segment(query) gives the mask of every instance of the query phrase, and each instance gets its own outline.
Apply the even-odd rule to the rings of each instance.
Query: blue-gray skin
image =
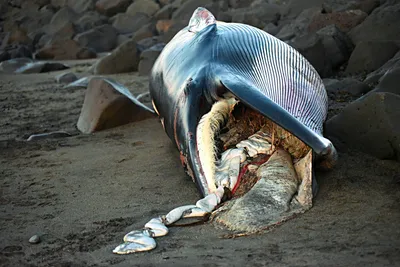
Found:
[[[196,129],[201,117],[210,110],[211,105],[229,93],[235,96],[242,103],[252,108],[293,134],[313,149],[319,161],[320,165],[330,167],[336,162],[337,156],[336,150],[330,141],[322,136],[323,125],[327,112],[327,94],[321,79],[316,71],[308,61],[294,49],[285,43],[263,31],[251,26],[237,23],[225,23],[217,21],[211,13],[203,8],[198,8],[194,13],[188,26],[180,31],[167,45],[158,58],[152,70],[150,84],[150,93],[153,100],[153,105],[159,116],[169,137],[176,143],[187,172],[196,182],[202,195],[208,195],[209,191],[199,158],[196,141]]]

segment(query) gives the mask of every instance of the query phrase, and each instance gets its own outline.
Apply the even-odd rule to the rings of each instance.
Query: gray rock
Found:
[[[362,82],[352,78],[346,78],[342,80],[330,79],[324,79],[324,84],[326,89],[328,93],[334,93],[332,94],[340,93],[344,93],[342,92],[348,93],[354,96],[359,96],[366,93],[370,91],[371,89],[369,86]]]
[[[307,34],[302,36],[296,37],[290,44],[302,54],[314,67],[317,71],[321,77],[326,77],[332,74],[332,64],[330,60],[326,55],[326,51],[323,42],[321,38],[315,34]]]
[[[378,85],[377,86],[372,92],[388,92],[399,95],[400,97],[400,66],[398,66],[398,67],[390,69],[384,74],[380,80]]]
[[[151,16],[155,14],[160,8],[160,7],[155,1],[149,0],[136,0],[127,8],[126,13],[132,16],[138,13],[143,13],[149,16]]]
[[[377,69],[394,56],[399,49],[396,44],[390,41],[360,41],[356,46],[353,52],[350,57],[347,68],[346,69],[346,73],[352,74],[365,72],[368,73]]]
[[[68,0],[68,6],[77,13],[80,14],[89,11],[94,10],[95,6],[95,2],[98,0]]]
[[[142,52],[140,56],[140,60],[138,68],[139,74],[140,75],[144,76],[149,75],[150,72],[156,60],[163,49],[165,45],[166,44],[158,44]]]
[[[64,131],[55,131],[53,132],[37,134],[31,134],[27,140],[28,141],[35,141],[39,140],[48,139],[63,138],[72,136],[73,135],[69,133]]]
[[[385,5],[377,8],[358,26],[351,30],[349,34],[354,44],[357,44],[362,41],[389,41],[400,42],[400,29],[399,25],[400,11],[400,4],[397,0],[397,4],[391,5]]]
[[[137,71],[139,62],[139,53],[137,47],[136,42],[132,40],[128,40],[117,48],[110,54],[102,58],[95,64],[94,69],[94,74],[110,74]]]
[[[46,33],[51,34],[53,34],[62,28],[66,23],[71,22],[75,22],[78,18],[79,17],[73,10],[68,7],[64,7],[59,10],[59,11],[55,13],[50,22],[46,27],[45,29]]]
[[[298,17],[294,20],[290,20],[290,22],[282,26],[280,30],[276,35],[276,37],[282,40],[289,40],[297,36],[303,35],[308,32],[308,27],[313,17],[321,13],[321,9],[319,6],[318,8],[314,7],[314,8],[305,9],[304,11],[300,13]]]
[[[263,2],[255,2],[250,6],[252,7],[236,9],[231,11],[232,17],[232,21],[251,25],[263,29],[269,22],[274,24],[278,22],[280,16],[281,6],[274,4],[270,4]]]
[[[156,28],[154,22],[152,22],[145,25],[135,32],[132,38],[133,40],[138,41],[142,40],[143,39],[152,37],[157,34]]]
[[[316,34],[320,37],[325,48],[325,52],[327,57],[329,58],[333,68],[337,68],[348,60],[354,48],[350,38],[343,32],[339,28],[334,25],[329,25],[319,30]]]
[[[103,25],[108,23],[108,18],[105,16],[101,15],[94,11],[90,11],[88,12],[87,12],[76,21],[75,24],[79,30],[79,32],[82,32],[87,31],[95,27]]]
[[[92,50],[85,47],[81,47],[75,40],[66,40],[64,41],[57,42],[42,48],[36,52],[35,57],[37,59],[53,59],[57,60],[70,59],[81,59],[96,58],[96,53]]]
[[[124,13],[119,13],[121,14],[118,14],[112,18],[113,23],[112,24],[113,26],[120,34],[133,33],[138,30],[144,25],[149,23],[150,21],[150,17],[145,14],[139,13],[132,16],[128,14]]]
[[[29,243],[33,244],[37,244],[40,243],[41,240],[39,235],[33,235],[31,238],[30,236]]]
[[[272,23],[269,23],[262,29],[266,32],[272,35],[276,35],[278,33],[279,29],[276,25]]]
[[[28,58],[32,58],[32,50],[29,46],[23,45],[17,45],[13,44],[15,45],[7,45],[3,51],[0,51],[0,62],[5,60],[17,58],[21,58],[23,57]]]
[[[154,14],[154,18],[157,20],[167,20],[171,18],[174,10],[173,6],[170,4],[168,4],[164,6]]]
[[[131,34],[120,34],[119,36],[118,34],[117,41],[117,46],[119,46],[123,43],[130,39],[132,37]]]
[[[383,66],[371,73],[367,75],[366,79],[364,81],[365,83],[370,84],[376,83],[387,71],[393,68],[400,68],[400,51],[398,52],[397,52],[393,58],[386,62]]]
[[[55,78],[58,83],[71,83],[77,80],[78,80],[78,78],[75,73],[71,72],[65,72],[67,73],[62,73],[56,76]]]
[[[100,0],[96,2],[96,10],[100,13],[110,17],[116,15],[117,13],[121,13],[125,12],[128,7],[132,2],[132,0]]]
[[[106,24],[97,27],[91,30],[79,34],[74,38],[81,46],[90,48],[97,52],[105,52],[114,49],[116,45],[116,41],[118,34],[117,30],[111,25]]]
[[[389,93],[370,93],[350,104],[339,114],[327,121],[325,128],[325,133],[328,138],[338,141],[349,147],[357,149],[381,159],[400,159],[400,126],[398,122],[400,117],[400,96]]]
[[[160,43],[160,38],[157,36],[153,37],[147,38],[141,40],[137,42],[137,48],[139,52],[140,53],[141,53],[145,50],[146,50]]]

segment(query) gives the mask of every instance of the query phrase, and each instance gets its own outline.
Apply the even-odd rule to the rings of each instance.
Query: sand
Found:
[[[400,263],[400,162],[376,159],[361,153],[341,148],[339,165],[331,172],[317,172],[320,189],[311,210],[264,234],[231,239],[226,236],[228,232],[210,223],[195,226],[170,228],[169,235],[157,239],[158,246],[154,251],[122,256],[113,254],[112,249],[121,243],[123,235],[132,229],[140,229],[150,219],[180,205],[195,203],[200,197],[193,182],[184,172],[179,160],[179,154],[164,132],[157,119],[151,119],[87,135],[78,133],[76,126],[85,92],[85,88],[63,89],[63,85],[55,83],[54,78],[59,72],[43,74],[0,75],[0,241],[0,266],[267,266],[393,266]],[[111,76],[126,86],[136,95],[148,90],[147,78],[129,73]],[[61,130],[71,133],[72,137],[25,142],[30,134],[47,132]],[[341,101],[331,100],[331,114],[338,112],[345,104]],[[41,238],[40,244],[29,244],[28,239],[37,233]]]

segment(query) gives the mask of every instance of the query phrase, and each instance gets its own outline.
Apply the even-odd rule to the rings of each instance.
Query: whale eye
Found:
[[[188,26],[188,30],[191,32],[195,33],[199,32],[208,26],[214,24],[216,24],[216,20],[213,14],[205,8],[199,7],[194,12],[189,22]]]

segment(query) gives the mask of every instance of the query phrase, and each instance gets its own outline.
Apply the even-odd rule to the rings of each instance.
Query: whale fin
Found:
[[[319,156],[324,163],[329,163],[334,164],[337,158],[337,152],[333,145],[330,141],[306,126],[287,111],[274,102],[251,83],[233,73],[225,72],[219,76],[219,80],[228,90],[242,102],[267,117],[280,126],[293,134],[313,149],[315,153]]]
[[[189,22],[188,26],[188,30],[191,32],[196,33],[201,31],[208,26],[214,24],[216,24],[216,20],[213,14],[206,9],[202,7],[198,7],[194,12]]]

